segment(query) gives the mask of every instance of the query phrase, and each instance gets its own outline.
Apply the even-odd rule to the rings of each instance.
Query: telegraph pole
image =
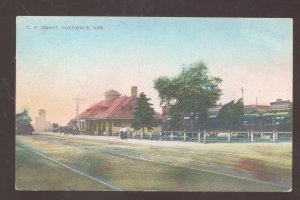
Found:
[[[73,100],[76,100],[76,127],[78,127],[78,119],[79,105],[79,101],[81,100],[85,100],[80,98],[76,97],[78,98],[73,98]]]
[[[242,94],[242,99],[244,103],[244,90],[242,86],[241,90]]]

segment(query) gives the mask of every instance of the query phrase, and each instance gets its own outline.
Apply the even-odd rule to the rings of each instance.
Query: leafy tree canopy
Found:
[[[150,131],[155,124],[155,117],[154,119],[155,112],[153,108],[151,103],[149,102],[150,98],[147,98],[145,94],[143,93],[141,93],[137,99],[137,101],[134,113],[133,127],[136,129],[142,129],[146,128]]]
[[[176,115],[177,117],[179,113],[190,116],[193,118],[200,117],[207,118],[208,113],[208,109],[214,105],[219,98],[221,94],[221,89],[218,87],[222,80],[219,78],[208,75],[208,69],[203,62],[197,62],[184,67],[179,75],[170,78],[165,76],[161,76],[154,80],[154,88],[158,91],[162,106],[169,106],[174,112],[179,112]]]
[[[183,116],[182,113],[181,113],[177,110],[176,106],[174,106],[170,108],[170,112],[169,114],[171,118],[170,124],[170,128],[173,130],[180,130],[183,125],[182,120]]]
[[[221,125],[224,129],[229,129],[231,130],[239,128],[241,125],[241,120],[243,116],[244,112],[244,107],[242,99],[240,99],[236,102],[232,101],[224,105],[219,112],[217,117],[220,121]]]

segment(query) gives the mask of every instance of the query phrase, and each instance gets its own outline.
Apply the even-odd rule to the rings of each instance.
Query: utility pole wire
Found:
[[[74,98],[71,100],[76,100],[76,127],[78,127],[78,117],[79,105],[79,101],[81,100],[85,100],[81,98],[76,97],[78,98]]]
[[[245,103],[244,96],[244,88],[243,87],[241,88],[242,96],[243,103]]]

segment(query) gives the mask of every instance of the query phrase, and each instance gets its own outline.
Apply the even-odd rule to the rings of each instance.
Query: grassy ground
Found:
[[[112,189],[95,181],[89,179],[66,168],[44,158],[26,149],[17,146],[16,149],[16,189],[19,190],[110,190]]]
[[[65,137],[38,135],[32,136],[17,136],[17,144],[25,145],[80,171],[126,190],[147,190],[170,191],[283,191],[291,187],[291,144],[211,144],[188,147],[158,147],[142,145],[95,141],[79,139],[73,139],[74,137]],[[17,150],[16,164],[21,166],[16,168],[16,173],[17,179],[27,180],[34,183],[37,182],[33,179],[28,179],[27,174],[19,172],[22,168],[22,164],[26,155],[22,154]],[[77,187],[73,186],[69,189],[76,190],[86,190],[87,187]],[[16,184],[19,189],[24,187],[17,180]],[[46,189],[49,181],[42,181]],[[94,188],[91,190],[102,190],[102,188]],[[34,189],[29,183],[27,187]],[[42,170],[39,172],[43,175]],[[37,174],[36,179],[40,176]],[[255,181],[245,180],[250,179]],[[282,187],[275,185],[282,185]]]

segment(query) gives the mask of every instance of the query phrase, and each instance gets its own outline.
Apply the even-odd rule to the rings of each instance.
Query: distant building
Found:
[[[243,127],[246,129],[251,130],[260,130],[271,131],[277,129],[283,129],[290,130],[291,128],[292,127],[282,128],[281,124],[285,123],[291,119],[292,119],[291,111],[292,109],[292,104],[293,103],[288,100],[283,101],[282,99],[278,99],[274,102],[270,102],[270,106],[266,105],[249,105],[245,106],[245,113],[243,117]]]
[[[118,133],[121,127],[121,126],[125,126],[131,128],[134,115],[134,109],[136,104],[137,98],[137,87],[132,85],[131,90],[131,96],[129,97],[121,95],[118,91],[114,90],[110,90],[105,92],[105,99],[91,106],[84,111],[78,115],[78,122],[77,126],[81,132],[89,133],[98,135]],[[69,125],[76,124],[76,117],[75,119],[70,120]],[[161,116],[156,112],[155,118],[159,120]]]
[[[200,120],[198,120],[198,116],[195,116],[197,114],[192,112],[190,115],[186,114],[183,114],[182,117],[181,121],[182,127],[180,127],[184,130],[190,131],[195,130],[200,127],[197,126],[203,126],[200,124],[204,123]],[[171,128],[171,119],[172,119],[170,115],[170,107],[168,106],[162,106],[162,129],[165,130],[170,130]],[[222,108],[224,106],[220,103],[215,105],[208,110],[209,118],[210,120],[214,120],[216,119],[219,112]],[[194,114],[194,118],[193,117]]]
[[[35,130],[38,131],[49,131],[47,130],[51,129],[51,123],[47,121],[46,120],[46,110],[44,109],[39,109],[38,112],[38,116],[36,117],[35,126]]]
[[[250,105],[245,105],[244,108],[246,113],[254,112],[258,111],[263,112],[268,111],[272,108],[271,107],[270,105],[262,104],[254,104]]]
[[[278,110],[291,110],[293,106],[293,103],[288,100],[277,99],[275,102],[270,102],[271,106],[271,110],[275,111]]]

